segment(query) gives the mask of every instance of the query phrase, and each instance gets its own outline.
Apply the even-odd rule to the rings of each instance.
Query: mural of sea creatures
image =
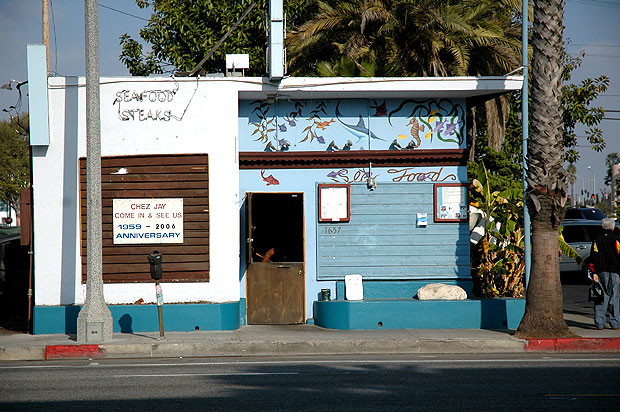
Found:
[[[279,130],[282,132],[286,132],[287,130],[287,128],[285,124],[281,124],[280,126],[279,124]]]
[[[333,117],[331,120],[327,121],[323,121],[316,124],[316,128],[318,129],[325,130],[325,127],[329,126],[330,124],[334,122],[334,121]]]
[[[434,109],[430,114],[431,117],[428,120],[429,123],[431,123],[435,120],[436,116],[435,116],[439,111],[438,109]]]
[[[374,139],[385,141],[385,140],[375,135],[370,129],[365,126],[362,115],[359,115],[359,120],[357,125],[352,125],[344,122],[339,118],[343,116],[339,111],[339,106],[340,102],[337,103],[336,110],[336,117],[340,123],[344,126],[344,128],[358,138],[357,143],[359,143],[366,139],[369,136]]]
[[[287,123],[288,121],[289,126],[294,127],[296,126],[296,123],[294,119],[291,119],[287,117],[283,117],[283,118]]]
[[[458,124],[449,123],[451,124],[446,124],[445,129],[446,134],[452,136],[450,135],[454,135]]]
[[[266,146],[265,147],[264,151],[267,152],[273,152],[277,151],[277,150],[273,144],[271,143],[273,142],[268,142]]]
[[[340,150],[337,145],[336,145],[334,140],[332,140],[328,146],[326,150],[327,151],[336,151]]]
[[[349,139],[345,145],[344,145],[342,149],[343,151],[347,151],[351,150],[352,145],[353,147],[353,142],[350,140]]]
[[[402,148],[403,147],[399,144],[397,139],[394,139],[391,144],[389,148],[389,150],[401,150]]]
[[[404,148],[407,150],[412,150],[420,146],[419,139],[418,138],[418,142],[414,141],[415,140],[410,141],[406,147]]]
[[[277,139],[279,147],[280,147],[279,151],[288,151],[290,147],[290,143],[288,140],[284,139]]]
[[[374,117],[378,117],[387,115],[387,109],[386,102],[385,99],[381,105],[377,105],[377,101],[374,101],[375,105],[370,107],[375,109],[376,110],[374,115],[372,116]]]
[[[261,174],[262,179],[266,182],[266,186],[273,185],[279,185],[279,181],[272,175],[265,177],[265,170],[261,170],[260,174]]]
[[[435,132],[437,132],[437,134],[441,133],[444,127],[444,125],[448,122],[446,121],[438,121],[436,122],[436,126],[434,129]]]
[[[333,178],[332,179],[337,177],[338,176],[339,176],[340,171],[331,171],[331,172],[327,174],[327,177]]]
[[[419,123],[415,117],[413,117],[406,126],[412,125],[411,126],[410,133],[414,140],[409,144],[414,143],[413,149],[414,148],[419,147],[421,143],[421,138],[420,140],[419,133],[420,131],[424,132],[424,125],[420,126]]]

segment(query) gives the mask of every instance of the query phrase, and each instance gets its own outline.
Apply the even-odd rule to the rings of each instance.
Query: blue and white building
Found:
[[[291,78],[272,72],[270,77],[137,78],[133,77],[101,78],[101,121],[104,297],[112,312],[115,332],[157,331],[156,296],[146,256],[152,248],[162,252],[165,330],[235,329],[244,324],[286,324],[312,322],[322,326],[339,328],[478,327],[516,327],[504,308],[492,308],[491,322],[480,321],[484,303],[432,302],[412,308],[417,288],[432,281],[458,285],[471,292],[468,219],[467,142],[467,109],[498,95],[521,89],[522,76],[438,78]],[[42,53],[28,53],[33,155],[35,295],[34,333],[75,333],[77,314],[86,297],[85,184],[84,159],[86,155],[85,78],[41,77]],[[363,301],[344,301],[344,276],[358,273],[363,279]],[[460,320],[454,313],[466,314],[475,321]],[[31,110],[39,104],[45,106],[44,113]]]

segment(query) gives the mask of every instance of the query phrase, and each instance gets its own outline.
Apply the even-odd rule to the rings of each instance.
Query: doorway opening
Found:
[[[304,230],[303,193],[248,193],[247,198],[248,225],[247,230],[248,253],[247,284],[247,310],[248,324],[289,324],[304,323],[305,278],[304,273]]]

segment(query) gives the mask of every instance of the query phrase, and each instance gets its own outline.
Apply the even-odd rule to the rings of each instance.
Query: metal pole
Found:
[[[156,289],[156,293],[158,313],[159,326],[160,336],[159,340],[165,340],[164,332],[163,317],[162,307],[163,303],[163,295],[162,290],[160,284],[158,280],[155,281]]]
[[[49,0],[42,0],[42,41],[46,48],[46,74],[50,73],[49,72]]]
[[[85,0],[86,50],[86,122],[87,144],[87,266],[86,301],[78,316],[78,342],[112,342],[112,315],[104,300],[103,293],[102,266],[102,220],[101,197],[101,149],[100,126],[100,93],[99,60],[98,11],[97,0]]]
[[[522,0],[522,58],[523,74],[522,99],[522,157],[524,205],[524,243],[525,265],[525,291],[528,287],[531,267],[531,242],[530,219],[529,212],[527,207],[526,198],[527,183],[525,179],[527,172],[526,167],[527,151],[527,147],[529,135],[529,114],[528,67],[528,0]]]

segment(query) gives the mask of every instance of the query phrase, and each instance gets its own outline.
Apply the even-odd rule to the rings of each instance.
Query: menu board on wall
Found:
[[[459,222],[468,220],[468,188],[467,184],[434,184],[434,198],[435,222]]]
[[[347,184],[319,184],[318,190],[319,214],[319,222],[348,222],[350,219],[350,186]]]

